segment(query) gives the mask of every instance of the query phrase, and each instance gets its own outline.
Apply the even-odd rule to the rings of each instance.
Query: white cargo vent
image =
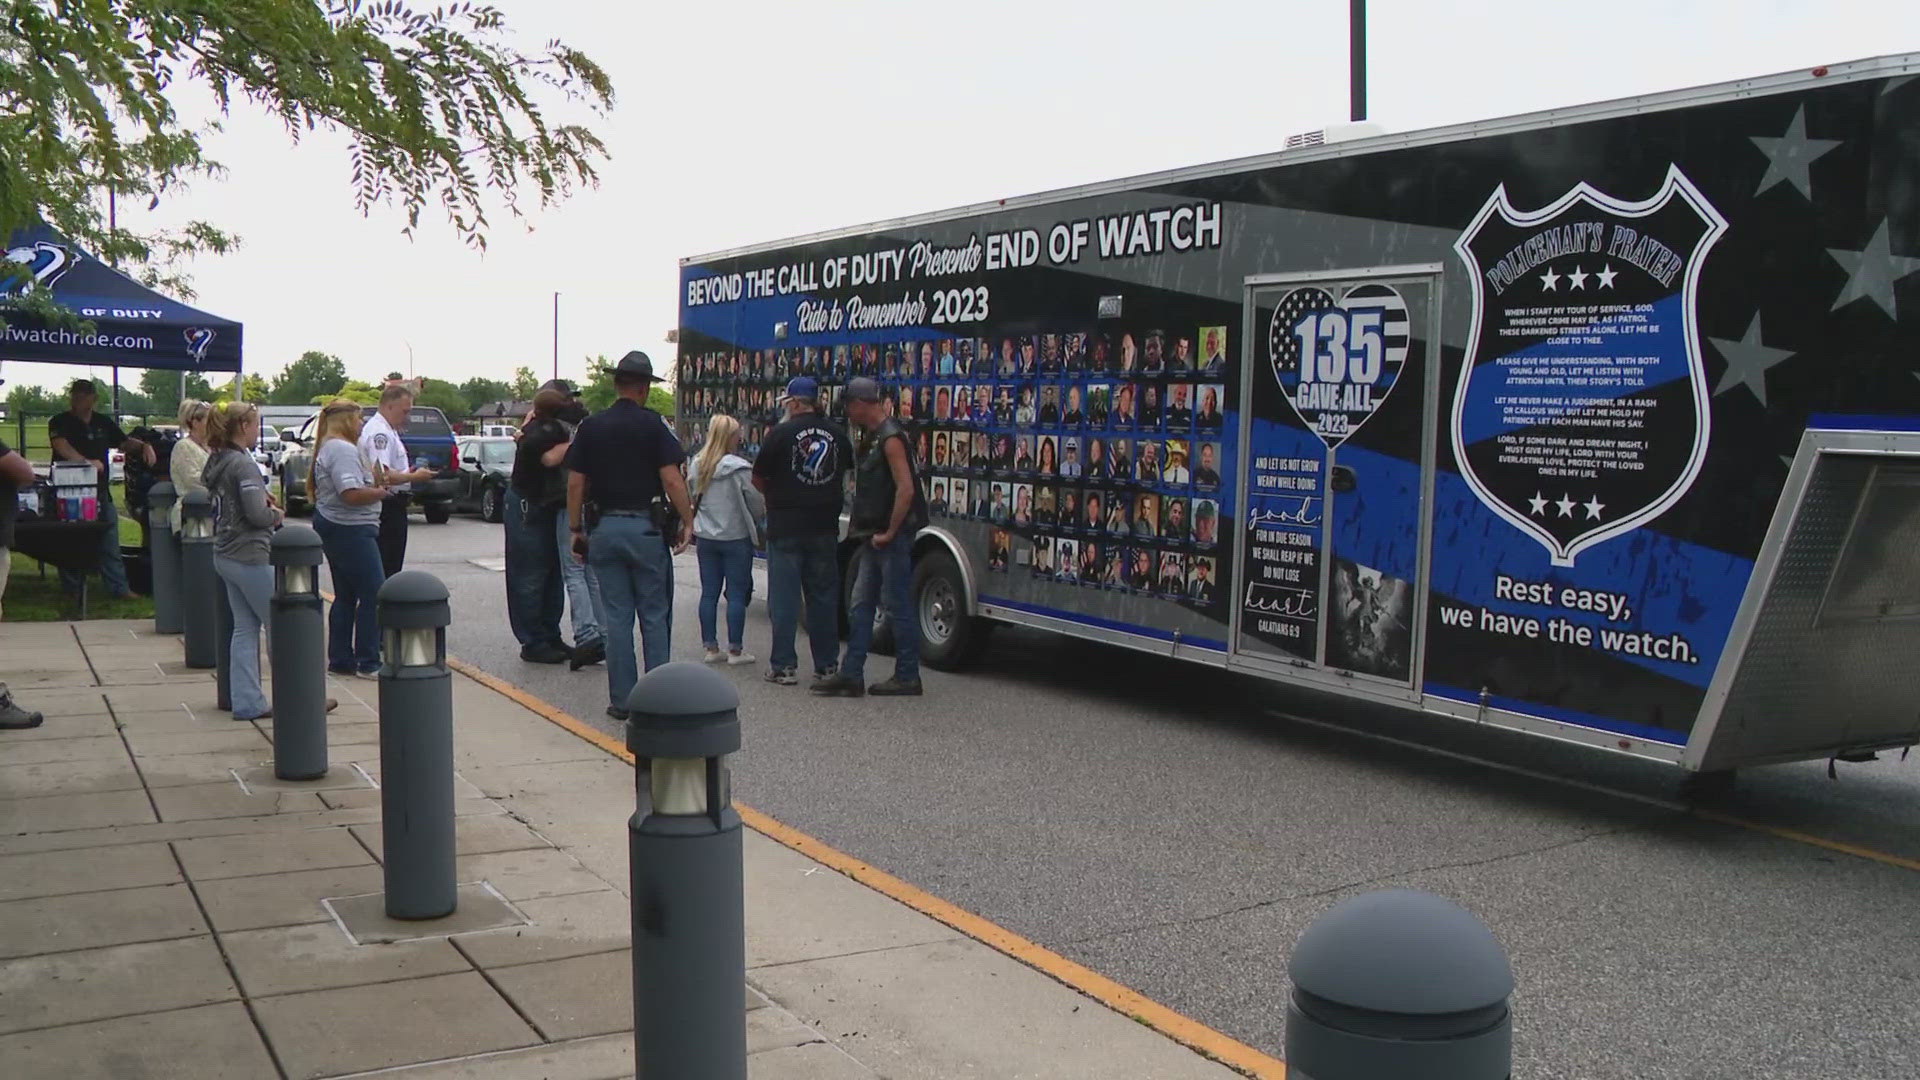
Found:
[[[1360,122],[1336,125],[1290,136],[1285,140],[1284,148],[1288,150],[1306,148],[1376,136],[1385,134],[1385,129],[1376,123]]]

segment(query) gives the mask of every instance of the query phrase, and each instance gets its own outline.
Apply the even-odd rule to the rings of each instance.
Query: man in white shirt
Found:
[[[372,464],[376,484],[387,488],[392,494],[382,502],[378,535],[378,540],[385,576],[391,577],[403,568],[407,544],[410,482],[431,479],[435,474],[431,468],[413,469],[400,433],[405,428],[415,392],[403,383],[389,384],[383,392],[376,414],[365,422],[358,442],[363,457]]]

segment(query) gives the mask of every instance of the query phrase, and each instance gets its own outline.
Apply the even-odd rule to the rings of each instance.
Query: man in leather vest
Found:
[[[855,485],[848,536],[861,541],[851,564],[854,576],[847,645],[837,674],[812,686],[812,692],[822,696],[859,697],[868,692],[877,696],[916,696],[922,693],[919,671],[919,623],[911,609],[912,544],[919,529],[927,523],[927,511],[904,428],[887,414],[877,382],[857,377],[845,385],[844,396],[848,418],[861,432],[855,450]],[[884,596],[895,637],[895,670],[890,680],[864,686],[864,667],[872,634],[875,608]]]

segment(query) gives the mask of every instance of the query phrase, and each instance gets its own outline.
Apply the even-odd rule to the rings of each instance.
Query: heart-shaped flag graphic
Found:
[[[1273,371],[1288,400],[1304,424],[1332,448],[1347,440],[1386,401],[1404,365],[1409,345],[1409,322],[1405,301],[1391,285],[1361,283],[1337,297],[1323,287],[1307,286],[1291,290],[1277,305],[1269,327],[1268,344]]]

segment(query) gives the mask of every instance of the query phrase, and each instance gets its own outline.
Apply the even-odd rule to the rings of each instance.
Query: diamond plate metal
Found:
[[[1920,464],[1909,459],[1845,454],[1820,454],[1759,611],[1717,729],[1701,763],[1703,770],[1826,755],[1844,749],[1920,742],[1920,612]]]

